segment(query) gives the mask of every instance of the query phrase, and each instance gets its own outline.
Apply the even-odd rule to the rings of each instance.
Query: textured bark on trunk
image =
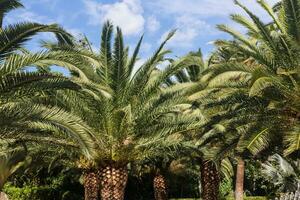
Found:
[[[238,200],[243,200],[244,186],[244,177],[245,163],[243,159],[244,158],[239,157],[238,160],[237,166],[236,179],[235,195],[235,199]]]
[[[101,188],[100,192],[101,196],[101,200],[123,200],[126,186],[128,178],[128,173],[126,167],[125,167],[106,166],[100,171],[101,183]]]
[[[207,161],[202,161],[201,170],[201,177],[202,193],[201,195],[203,200],[218,200],[219,196],[219,188],[220,180],[218,171],[214,162],[205,160]]]
[[[154,190],[155,200],[168,200],[168,189],[166,180],[164,176],[159,173],[157,173],[154,178],[153,182],[153,186]]]
[[[97,171],[87,171],[83,173],[84,177],[84,182],[85,196],[85,200],[99,200],[100,184],[100,180],[99,175]]]

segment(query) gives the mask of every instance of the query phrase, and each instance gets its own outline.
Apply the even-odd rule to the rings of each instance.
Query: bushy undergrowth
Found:
[[[8,195],[10,200],[74,200],[79,200],[83,199],[83,188],[79,181],[79,174],[76,170],[70,169],[66,169],[62,170],[59,168],[54,169],[50,174],[47,170],[43,168],[39,170],[39,173],[32,173],[28,172],[24,175],[25,174],[17,173],[4,187],[4,192]]]
[[[78,199],[78,200],[82,199],[82,197],[69,191],[60,191],[60,188],[54,188],[50,186],[29,186],[29,185],[21,187],[17,187],[10,184],[12,183],[7,183],[4,188],[4,192],[8,195],[10,200],[61,200]]]
[[[244,197],[244,200],[267,200],[268,198],[267,197],[263,197],[257,196],[256,197],[254,196],[252,197]],[[234,197],[229,197],[231,198],[227,198],[226,200],[234,200]]]
[[[54,196],[56,191],[52,188],[47,186],[25,186],[21,188],[17,187],[14,186],[9,183],[7,185],[6,183],[4,190],[11,200],[44,200],[49,199]]]

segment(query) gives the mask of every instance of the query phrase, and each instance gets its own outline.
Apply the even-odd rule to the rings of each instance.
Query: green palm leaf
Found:
[[[284,143],[287,148],[285,150],[285,155],[289,155],[292,154],[292,153],[300,150],[300,128],[298,127],[296,127],[292,130],[287,132],[285,136],[284,137]]]
[[[4,16],[9,12],[15,9],[23,7],[23,6],[20,1],[21,0],[1,0],[0,3],[0,29],[2,28],[3,20]]]

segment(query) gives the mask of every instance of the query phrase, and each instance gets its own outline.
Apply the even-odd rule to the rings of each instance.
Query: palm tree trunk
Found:
[[[168,200],[168,198],[167,183],[165,178],[161,173],[157,172],[155,176],[153,182],[153,186],[154,190],[155,200]]]
[[[99,174],[95,171],[87,171],[83,173],[84,177],[84,182],[85,196],[85,200],[99,200],[100,182]]]
[[[235,199],[238,200],[243,200],[244,186],[244,177],[245,163],[242,157],[238,157],[238,162],[237,166],[236,179],[235,196]]]
[[[128,178],[128,173],[126,167],[116,167],[111,165],[104,167],[101,171],[100,169],[101,184],[101,188],[100,192],[101,196],[101,200],[123,200],[126,186]]]
[[[201,177],[202,193],[201,195],[203,200],[218,200],[219,196],[219,188],[220,180],[218,171],[214,162],[206,160],[204,160],[203,162],[202,160],[201,171]]]

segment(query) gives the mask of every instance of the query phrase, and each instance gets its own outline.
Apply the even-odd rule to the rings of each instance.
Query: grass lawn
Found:
[[[255,196],[257,197],[253,196],[255,197],[244,197],[244,200],[267,200],[267,197]],[[185,198],[181,199],[169,199],[172,200],[199,200],[201,199],[188,198]],[[234,200],[234,198],[232,197],[228,198],[225,200]]]

